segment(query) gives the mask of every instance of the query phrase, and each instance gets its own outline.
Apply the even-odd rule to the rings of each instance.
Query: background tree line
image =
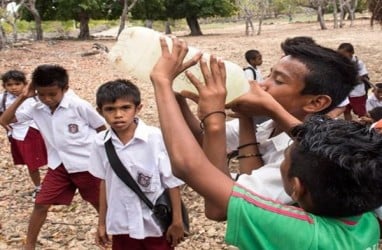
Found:
[[[199,23],[200,18],[217,17],[230,17],[235,16],[245,21],[247,35],[255,34],[254,20],[259,21],[256,34],[261,35],[261,27],[264,19],[278,17],[282,15],[287,16],[291,22],[295,14],[302,11],[313,10],[322,29],[327,29],[324,17],[324,13],[333,13],[334,29],[343,27],[345,20],[350,19],[350,26],[355,18],[355,13],[369,9],[372,15],[371,24],[375,21],[382,23],[382,0],[12,0],[0,0],[0,50],[8,40],[4,31],[3,25],[4,21],[12,26],[13,34],[13,41],[17,40],[17,21],[21,19],[35,22],[35,40],[43,40],[42,20],[75,20],[79,27],[78,39],[90,39],[89,19],[120,19],[120,26],[119,33],[123,30],[127,18],[145,20],[145,25],[151,27],[154,20],[163,20],[166,24],[166,34],[171,32],[171,24],[174,20],[185,19],[190,30],[190,35],[203,35]]]

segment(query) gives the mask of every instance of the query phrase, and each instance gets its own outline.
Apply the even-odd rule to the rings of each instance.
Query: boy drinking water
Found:
[[[223,62],[211,57],[209,70],[206,62],[201,59],[200,64],[206,83],[202,84],[190,73],[186,73],[199,92],[199,113],[203,115],[205,137],[209,142],[204,144],[204,152],[186,124],[172,89],[172,82],[177,75],[200,60],[200,54],[183,63],[187,50],[187,44],[174,38],[172,52],[170,52],[164,39],[161,39],[162,55],[151,73],[163,136],[172,164],[174,174],[183,180],[205,198],[207,217],[216,220],[228,219],[226,237],[228,243],[244,249],[376,249],[379,237],[379,228],[375,215],[369,212],[382,204],[382,192],[380,180],[382,176],[380,148],[382,143],[381,136],[359,124],[340,120],[332,120],[321,117],[314,117],[304,124],[289,113],[269,94],[254,84],[249,93],[240,97],[231,104],[236,110],[240,108],[251,116],[256,111],[263,114],[268,111],[285,131],[289,131],[296,141],[285,151],[285,158],[280,168],[282,180],[286,192],[302,209],[281,204],[258,195],[244,186],[236,183],[219,168],[225,168],[225,123],[224,106],[226,93],[225,86],[226,73]],[[286,56],[278,66],[286,80],[299,76],[286,74],[298,66],[300,73],[304,72],[304,66],[294,56]],[[329,101],[325,107],[335,107],[338,103],[333,103],[326,97],[324,101]],[[355,140],[349,140],[349,134],[354,135]],[[213,135],[215,142],[210,141]],[[249,97],[259,97],[255,99]]]
[[[88,172],[90,148],[95,135],[100,131],[105,129],[105,121],[88,102],[71,93],[68,93],[69,83],[68,73],[63,67],[56,65],[40,65],[33,71],[31,84],[25,90],[3,114],[0,120],[1,125],[6,126],[12,122],[21,122],[34,120],[41,132],[47,146],[49,169],[43,181],[41,190],[37,195],[29,224],[25,249],[35,249],[37,238],[51,205],[70,205],[77,188],[83,199],[87,201],[98,211],[99,199],[99,180]],[[17,108],[27,99],[36,95],[41,101],[20,112],[16,112]]]
[[[41,180],[40,175],[39,168],[47,164],[47,155],[45,145],[40,133],[36,125],[33,120],[13,123],[5,127],[7,131],[11,149],[11,154],[13,159],[14,165],[27,165],[30,177],[35,187],[32,196],[34,199],[41,188],[40,184]],[[16,70],[10,70],[2,75],[2,84],[5,91],[0,96],[0,100],[1,104],[0,109],[0,114],[2,114],[17,98],[23,91],[27,84],[26,78],[23,72]],[[28,98],[17,110],[21,111],[36,103],[36,99],[32,98]]]
[[[112,235],[112,249],[117,250],[128,249],[145,249],[156,250],[173,249],[183,238],[184,232],[182,221],[180,190],[181,181],[172,175],[170,163],[163,141],[160,129],[146,125],[137,115],[142,107],[139,89],[132,82],[125,80],[114,80],[100,86],[96,95],[97,108],[110,126],[110,129],[96,136],[91,155],[90,173],[101,179],[100,192],[100,207],[98,231],[96,238],[97,243],[104,248],[110,241],[109,235]],[[168,188],[171,202],[173,208],[172,217],[172,223],[165,233],[152,216],[152,212],[136,193],[129,188],[118,176],[112,168],[105,150],[105,144],[109,139],[112,143],[118,156],[126,169],[146,196],[153,202],[163,193],[164,189]]]

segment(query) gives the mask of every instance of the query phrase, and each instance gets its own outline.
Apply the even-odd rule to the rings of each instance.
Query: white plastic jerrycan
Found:
[[[151,29],[140,27],[125,28],[120,35],[117,42],[113,47],[109,53],[108,56],[112,63],[128,75],[133,76],[141,81],[148,82],[150,81],[150,72],[162,53],[160,45],[159,38],[162,34]],[[249,85],[242,68],[238,65],[228,61],[224,61],[226,69],[227,79],[226,85],[227,89],[227,93],[226,104],[249,89]],[[173,86],[174,91],[188,90],[197,93],[196,89],[190,82],[184,73],[183,73],[175,79]],[[188,69],[197,77],[197,78],[203,82],[203,77],[198,64]],[[199,50],[189,46],[189,50],[185,60],[191,59]],[[172,41],[169,37],[165,37],[171,52],[172,46]],[[209,54],[203,52],[203,56],[209,63]]]

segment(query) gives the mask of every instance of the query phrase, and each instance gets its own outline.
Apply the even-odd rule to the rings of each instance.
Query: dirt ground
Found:
[[[358,57],[365,62],[372,82],[382,82],[382,51],[380,43],[382,36],[381,28],[377,26],[371,29],[368,20],[357,20],[352,28],[348,24],[342,29],[334,30],[328,22],[329,29],[322,31],[317,23],[274,24],[264,25],[261,36],[244,36],[244,25],[227,25],[225,29],[203,30],[205,36],[199,37],[185,37],[186,31],[175,34],[181,36],[191,45],[202,49],[207,52],[216,54],[245,67],[244,52],[249,49],[258,49],[263,55],[263,64],[261,68],[263,75],[267,75],[268,71],[281,55],[280,44],[285,38],[296,36],[312,36],[318,43],[335,49],[341,42],[350,42],[354,45]],[[36,66],[40,64],[50,63],[59,64],[68,69],[70,76],[70,86],[80,96],[94,104],[94,96],[97,86],[104,82],[112,79],[129,77],[114,69],[103,53],[92,56],[82,57],[81,53],[91,50],[94,41],[78,41],[50,40],[48,41],[31,43],[20,47],[0,51],[0,73],[13,69],[23,70],[29,75]],[[33,189],[25,167],[13,167],[10,156],[8,142],[2,129],[0,139],[0,222],[2,226],[0,233],[0,249],[20,249],[24,241],[30,214],[33,207],[33,203],[30,193]],[[40,233],[38,249],[97,249],[94,243],[94,234],[97,221],[97,213],[77,195],[71,206],[53,206]],[[225,223],[218,223],[207,220],[203,213],[203,203],[199,196],[189,188],[185,188],[183,194],[190,213],[192,235],[176,249],[229,249],[224,243]],[[151,125],[158,125],[155,103],[151,84],[147,82],[138,82],[143,98],[144,108],[141,114],[141,118]],[[104,39],[96,41],[111,47],[115,41],[111,39]],[[43,175],[47,169],[42,169]]]

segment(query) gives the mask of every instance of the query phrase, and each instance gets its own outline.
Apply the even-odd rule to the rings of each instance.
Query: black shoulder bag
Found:
[[[117,154],[110,138],[110,139],[105,142],[105,147],[107,156],[109,161],[112,168],[116,174],[131,190],[135,192],[146,205],[152,210],[154,217],[159,224],[163,231],[166,232],[172,221],[172,208],[168,190],[166,189],[158,198],[154,205],[142,191],[136,182],[126,168],[124,167]],[[189,235],[189,219],[187,210],[182,200],[181,205],[183,226],[185,235]]]

